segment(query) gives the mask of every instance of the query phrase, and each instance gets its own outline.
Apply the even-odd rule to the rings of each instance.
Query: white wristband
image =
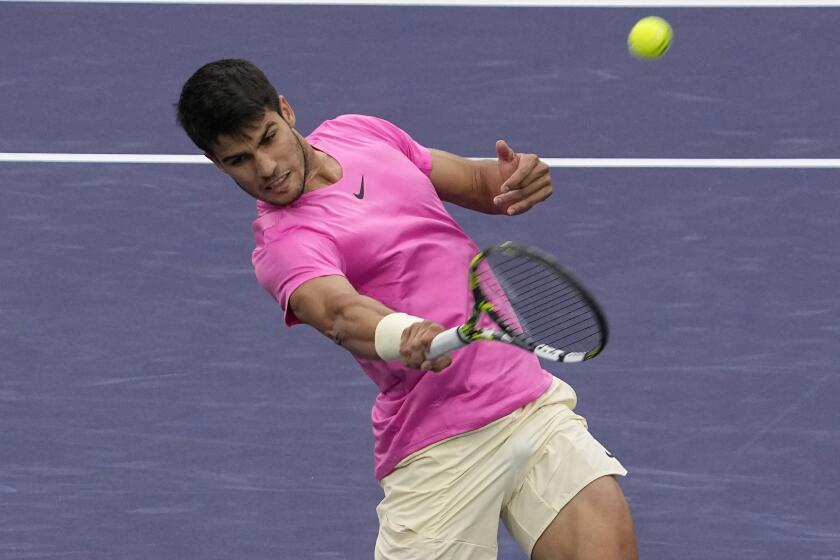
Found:
[[[391,313],[380,320],[375,331],[375,349],[380,358],[387,361],[400,359],[400,345],[402,332],[409,326],[415,323],[423,321],[423,319],[402,313]]]

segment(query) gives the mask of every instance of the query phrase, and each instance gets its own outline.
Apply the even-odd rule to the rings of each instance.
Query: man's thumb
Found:
[[[498,140],[496,143],[496,149],[498,157],[501,161],[509,162],[514,161],[515,153],[509,145],[503,140]]]

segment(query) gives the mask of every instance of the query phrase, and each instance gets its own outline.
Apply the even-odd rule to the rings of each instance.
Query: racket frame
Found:
[[[441,333],[433,340],[428,357],[435,358],[474,342],[484,340],[499,341],[512,344],[530,352],[545,360],[568,363],[585,361],[596,357],[604,348],[608,340],[608,326],[604,313],[594,298],[574,276],[551,256],[535,248],[507,241],[480,251],[471,261],[468,274],[469,280],[469,288],[473,295],[474,304],[468,319],[464,324]],[[570,352],[544,344],[536,343],[525,338],[517,333],[502,319],[481,289],[478,270],[481,263],[491,254],[499,252],[514,252],[539,261],[556,271],[564,280],[578,292],[589,307],[601,332],[601,342],[599,346],[586,352]],[[486,314],[502,331],[476,327],[482,314]]]

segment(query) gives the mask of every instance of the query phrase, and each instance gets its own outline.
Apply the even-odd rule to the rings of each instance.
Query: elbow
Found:
[[[323,293],[301,290],[294,292],[290,300],[290,306],[295,315],[300,321],[313,327],[334,340],[341,337],[341,320],[346,304],[341,300],[346,299],[340,296],[324,297]]]
[[[337,344],[353,353],[367,357],[376,356],[373,347],[373,334],[377,320],[389,311],[386,307],[372,299],[360,295],[343,280],[328,279],[316,280],[306,288],[296,290],[291,297],[292,309],[300,320],[314,328]]]

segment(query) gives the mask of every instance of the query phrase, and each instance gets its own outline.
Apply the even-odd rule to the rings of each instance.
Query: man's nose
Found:
[[[256,160],[257,170],[261,178],[268,179],[272,178],[275,174],[276,167],[277,167],[276,163],[272,158],[265,154],[260,154],[258,153],[255,159]]]

